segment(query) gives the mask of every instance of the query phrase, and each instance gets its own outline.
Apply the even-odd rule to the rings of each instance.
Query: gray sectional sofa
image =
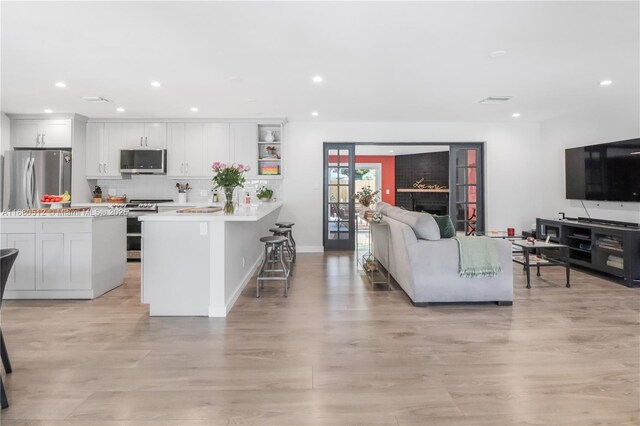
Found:
[[[499,241],[499,253],[502,272],[492,277],[464,278],[459,276],[459,249],[457,241],[451,238],[440,238],[439,228],[431,216],[425,213],[409,212],[385,203],[378,203],[378,211],[383,214],[383,220],[388,226],[377,226],[374,231],[374,251],[376,257],[390,273],[410,298],[414,305],[423,306],[433,303],[472,302],[496,302],[501,305],[511,305],[513,300],[513,273],[511,245],[508,241]]]

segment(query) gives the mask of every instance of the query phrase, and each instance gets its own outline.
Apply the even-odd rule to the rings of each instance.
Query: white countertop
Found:
[[[109,214],[101,214],[100,212],[93,210],[89,210],[84,212],[62,213],[43,213],[21,214],[17,212],[8,212],[6,211],[0,212],[0,221],[7,220],[42,219],[70,220],[85,219],[92,219],[115,218],[120,217],[126,219],[126,215],[118,214],[112,214],[115,212],[109,212]]]
[[[281,202],[268,202],[255,205],[242,205],[238,206],[233,214],[226,214],[222,211],[214,213],[179,213],[172,211],[150,215],[145,215],[138,218],[141,221],[197,221],[201,222],[206,221],[257,221],[279,208],[284,204]],[[188,205],[193,207],[193,204]]]
[[[174,207],[178,208],[183,207],[201,207],[211,205],[205,202],[189,202],[185,203],[171,202],[163,202],[156,205],[163,207]],[[94,208],[101,207],[108,208],[112,203],[105,202],[99,203],[88,202],[86,203],[72,203],[71,206],[74,207],[89,207]]]

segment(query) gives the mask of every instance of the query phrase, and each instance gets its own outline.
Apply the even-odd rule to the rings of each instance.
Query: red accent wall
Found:
[[[359,155],[355,156],[356,168],[358,163],[376,163],[381,164],[382,184],[381,192],[382,196],[382,201],[386,202],[392,205],[395,205],[395,156],[381,156]],[[389,194],[385,193],[388,189]]]

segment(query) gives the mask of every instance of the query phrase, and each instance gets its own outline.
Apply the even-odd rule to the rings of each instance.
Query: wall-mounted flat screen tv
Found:
[[[628,140],[602,144],[566,149],[565,154],[566,199],[588,200],[640,202],[640,138]]]

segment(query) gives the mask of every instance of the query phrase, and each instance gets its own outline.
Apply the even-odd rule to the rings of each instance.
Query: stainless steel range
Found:
[[[168,202],[172,202],[172,199],[133,199],[128,202],[121,204],[110,204],[110,208],[117,209],[128,209],[127,222],[127,259],[130,261],[139,261],[141,258],[141,249],[142,235],[141,230],[142,224],[138,220],[139,216],[147,214],[154,214],[158,212],[158,203]]]

